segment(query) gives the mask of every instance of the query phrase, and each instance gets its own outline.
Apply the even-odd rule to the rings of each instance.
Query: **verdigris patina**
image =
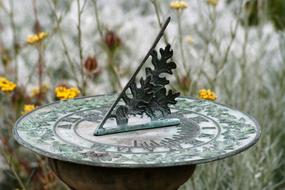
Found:
[[[106,111],[114,101],[117,95],[103,95],[56,102],[39,108],[33,111],[19,119],[14,130],[14,135],[19,143],[36,152],[45,156],[61,160],[65,160],[83,164],[98,166],[119,167],[158,167],[189,164],[196,164],[203,163],[223,158],[234,155],[248,148],[258,140],[260,133],[259,127],[255,120],[246,114],[219,104],[209,101],[200,100],[188,97],[183,97],[177,98],[177,104],[171,106],[172,114],[176,117],[180,118],[180,125],[173,126],[148,130],[134,131],[103,136],[94,136],[93,133],[95,127],[99,125]]]

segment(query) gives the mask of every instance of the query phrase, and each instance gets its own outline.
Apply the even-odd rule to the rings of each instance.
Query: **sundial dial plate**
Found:
[[[181,125],[160,128],[143,130],[100,136],[93,136],[94,130],[100,123],[105,113],[116,97],[112,95],[97,96],[81,98],[53,103],[39,108],[19,119],[14,130],[15,137],[19,143],[38,153],[51,158],[90,165],[116,167],[154,167],[204,163],[236,154],[244,150],[254,144],[259,139],[260,131],[258,124],[250,116],[222,105],[213,102],[200,100],[187,97],[177,98],[178,103],[170,108],[172,112],[171,117],[175,117],[180,119]]]
[[[55,133],[59,138],[67,143],[71,143],[76,146],[79,145],[85,148],[91,148],[95,151],[99,151],[121,153],[142,153],[165,152],[181,148],[187,148],[207,143],[216,138],[220,131],[218,125],[211,119],[199,114],[190,111],[182,113],[181,110],[172,110],[173,114],[172,116],[181,118],[181,123],[179,126],[175,126],[160,128],[149,130],[142,130],[124,133],[114,134],[102,136],[94,136],[93,133],[94,129],[99,125],[105,109],[102,111],[91,109],[79,111],[61,118],[56,124],[54,128],[55,129]]]

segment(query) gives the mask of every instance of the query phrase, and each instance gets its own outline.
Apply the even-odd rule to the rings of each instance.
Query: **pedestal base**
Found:
[[[74,190],[176,190],[189,179],[192,175],[195,169],[195,165],[181,166],[164,167],[154,168],[117,168],[97,167],[77,164],[53,159],[49,159],[49,164],[52,169],[59,178],[71,188]]]

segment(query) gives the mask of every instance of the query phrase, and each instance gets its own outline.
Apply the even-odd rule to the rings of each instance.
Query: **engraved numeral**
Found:
[[[136,147],[138,147],[137,142],[137,140],[134,140],[133,142],[133,146]]]
[[[69,124],[64,124],[56,126],[59,128],[67,129],[71,129],[71,126],[73,125]]]
[[[201,116],[195,116],[197,117],[189,118],[192,120],[198,123],[205,122],[209,121]]]
[[[117,150],[120,152],[130,152],[130,147],[117,147]]]
[[[80,118],[66,117],[61,120],[62,121],[73,123],[79,120],[80,120]]]
[[[213,137],[213,135],[211,134],[202,133],[204,134],[200,134],[199,137],[202,138],[209,138]]]
[[[151,152],[153,151],[154,147],[150,145],[146,142],[140,144],[142,148],[143,148]]]

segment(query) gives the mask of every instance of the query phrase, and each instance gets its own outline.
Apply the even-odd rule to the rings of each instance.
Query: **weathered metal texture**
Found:
[[[137,68],[133,74],[130,79],[122,90],[121,92],[113,103],[110,107],[105,114],[98,127],[99,129],[103,128],[103,127],[105,123],[110,117],[111,116],[113,111],[119,102],[122,98],[125,100],[126,100],[126,90],[131,87],[129,86],[134,86],[135,84],[135,80],[137,75],[147,60],[148,58],[152,53],[159,41],[162,37],[171,19],[169,16],[161,27],[160,31],[156,37],[152,45],[142,61]],[[126,110],[124,111],[128,110],[128,108],[124,106],[122,106],[121,109],[117,109],[116,113],[121,112],[121,114],[117,114],[118,116],[120,115],[124,117],[125,118],[118,119],[117,117],[117,124],[122,123],[128,122],[128,120],[125,116],[128,114],[121,111]],[[94,135],[96,135],[96,131],[95,129]],[[125,96],[125,98],[122,97]]]
[[[189,179],[192,175],[195,169],[195,165],[180,166],[159,168],[119,168],[97,167],[77,164],[53,159],[49,159],[49,164],[52,169],[61,180],[68,185],[71,189],[78,190],[176,190]]]
[[[160,57],[158,57],[157,51],[153,49],[151,53],[153,68],[149,67],[145,67],[145,77],[141,77],[139,81],[139,85],[136,84],[136,80],[132,77],[114,103],[108,111],[97,128],[95,130],[94,135],[98,136],[117,133],[124,132],[168,126],[173,125],[169,120],[164,120],[166,115],[171,114],[171,110],[169,106],[177,103],[176,98],[181,94],[178,92],[174,92],[171,90],[167,90],[165,86],[169,84],[169,80],[164,76],[167,74],[173,74],[172,70],[176,68],[176,64],[171,59],[173,55],[173,51],[169,43],[164,49],[160,47]],[[145,115],[151,119],[148,125],[135,125],[129,126],[130,117],[137,115]],[[106,122],[111,118],[116,118],[116,130],[111,130],[105,127]],[[121,98],[125,104],[117,106],[118,101]],[[164,125],[155,125],[152,123],[159,119],[159,123]],[[117,107],[116,111],[112,114],[112,110],[116,105]],[[125,89],[129,89],[131,93],[127,94]],[[179,121],[176,125],[180,123]]]
[[[99,125],[107,110],[117,97],[114,95],[103,95],[56,102],[39,108],[20,118],[16,124],[14,131],[14,136],[19,143],[40,154],[52,158],[81,164],[97,166],[127,168],[154,167],[161,167],[198,164],[216,160],[231,156],[243,151],[256,143],[260,135],[260,130],[258,125],[254,119],[246,114],[219,104],[209,101],[200,100],[189,97],[181,97],[177,98],[177,104],[171,106],[172,113],[171,117],[179,118],[181,123],[176,126],[128,132],[102,136],[93,136],[94,129]],[[115,125],[117,121],[113,121]]]
[[[147,122],[140,124],[123,124],[119,126],[115,125],[115,127],[111,128],[101,128],[97,129],[96,134],[97,136],[101,136],[103,135],[121,133],[134,131],[152,129],[166,127],[178,125],[180,124],[180,119],[176,118],[168,118],[153,120],[150,121],[148,117],[147,120],[146,118]]]

